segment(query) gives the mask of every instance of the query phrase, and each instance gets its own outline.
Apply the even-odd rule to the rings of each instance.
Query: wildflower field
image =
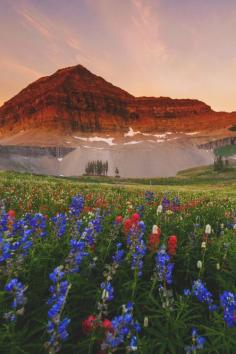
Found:
[[[0,342],[0,353],[28,354],[41,353],[125,353],[134,352],[146,354],[187,354],[194,353],[235,354],[236,344],[236,193],[224,193],[218,190],[185,191],[174,188],[108,186],[49,178],[28,178],[24,176],[16,177],[10,175],[0,179],[0,313],[1,319]]]

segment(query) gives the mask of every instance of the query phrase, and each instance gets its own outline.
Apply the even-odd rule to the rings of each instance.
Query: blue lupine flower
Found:
[[[140,216],[142,218],[144,214],[144,205],[141,205],[135,208],[136,211]]]
[[[5,235],[4,233],[0,238],[0,263],[2,263],[9,259],[14,257],[15,264],[19,265],[19,261],[21,261],[23,257],[27,254],[33,243],[31,239],[32,230],[28,229],[23,218],[22,220],[17,221],[11,226],[11,230]]]
[[[183,292],[184,295],[187,296],[191,296],[192,294],[191,290],[189,289],[184,289]]]
[[[161,249],[161,250],[157,252],[155,259],[156,263],[156,269],[158,277],[160,282],[167,283],[168,285],[172,284],[173,280],[172,281],[172,276],[174,265],[173,263],[170,263],[170,257],[167,253],[165,249]]]
[[[138,227],[135,226],[130,229],[127,239],[127,243],[130,248],[131,256],[132,260],[131,265],[131,269],[135,271],[137,269],[138,273],[139,278],[142,274],[143,262],[143,257],[145,256],[147,248],[143,238],[145,230],[145,225],[143,221],[138,222]]]
[[[130,249],[131,259],[131,269],[135,271],[136,269],[138,273],[139,278],[142,274],[143,262],[143,257],[145,256],[147,248],[143,238],[145,230],[145,225],[143,221],[138,222],[138,228],[135,224],[130,230],[127,239],[127,244]]]
[[[199,335],[196,328],[193,328],[192,331],[192,345],[190,346],[186,346],[185,349],[186,354],[189,354],[194,353],[194,354],[199,350],[203,349],[205,344],[206,340],[205,338]]]
[[[1,245],[0,249],[1,247],[0,263],[1,263],[10,258],[11,258],[12,254],[11,253],[11,246],[10,242],[6,241],[2,239],[1,241]]]
[[[1,210],[0,219],[0,236],[1,238],[4,234],[4,232],[8,230],[7,223],[8,225],[8,215],[5,210]]]
[[[51,219],[53,222],[54,223],[55,233],[59,238],[63,236],[64,235],[66,231],[67,221],[66,215],[62,213],[58,213],[56,216],[51,218]]]
[[[78,194],[72,198],[71,202],[69,206],[69,211],[70,215],[77,217],[79,217],[84,207],[84,197],[82,195]]]
[[[208,305],[208,309],[212,312],[216,310],[217,306],[213,304],[213,296],[207,289],[204,283],[200,280],[195,280],[192,287],[192,294],[197,297],[197,298],[200,302],[205,303]]]
[[[58,267],[56,267],[53,271],[53,272],[49,274],[49,277],[50,279],[54,284],[58,282],[64,277],[65,273],[65,272],[61,270],[64,269],[60,266]]]
[[[165,196],[164,197],[161,204],[162,204],[163,210],[164,211],[168,210],[170,206],[170,200],[166,198],[168,197]]]
[[[67,331],[67,328],[70,322],[70,319],[66,317],[67,318],[65,318],[59,323],[58,328],[58,334],[61,340],[64,341],[68,338],[69,335]]]
[[[94,219],[91,221],[94,229],[96,233],[100,233],[102,231],[101,222],[102,220],[102,216],[100,214],[100,209],[97,209],[95,215]]]
[[[16,321],[16,314],[23,314],[24,310],[24,305],[26,304],[27,300],[25,296],[25,292],[28,288],[22,284],[17,278],[13,278],[5,285],[4,290],[9,293],[13,296],[13,300],[11,304],[11,307],[13,310],[4,314],[4,318],[11,321]]]
[[[220,296],[220,303],[224,310],[224,319],[228,326],[229,327],[234,327],[236,323],[235,313],[236,311],[236,294],[232,293],[233,292],[224,291]]]
[[[178,210],[179,207],[181,203],[180,202],[179,198],[176,196],[175,196],[172,202],[172,206],[174,211]]]
[[[108,282],[102,282],[101,285],[101,289],[103,290],[102,299],[104,300],[111,301],[114,297],[114,290],[110,281],[106,281]]]
[[[149,202],[153,202],[154,198],[154,193],[151,191],[145,191],[145,201]]]
[[[60,341],[65,341],[68,337],[67,328],[70,322],[70,319],[66,317],[63,319],[61,319],[62,314],[67,298],[71,285],[68,281],[64,279],[65,273],[62,266],[59,266],[54,269],[52,273],[49,274],[49,277],[53,284],[50,286],[49,291],[51,295],[47,302],[51,307],[48,312],[48,318],[47,331],[50,336],[49,340],[46,345],[50,352],[54,353],[59,351],[60,347]]]
[[[123,314],[119,316],[114,317],[112,321],[112,331],[108,331],[105,339],[101,346],[102,350],[106,350],[110,349],[113,350],[119,347],[119,345],[124,344],[128,338],[131,338],[129,343],[127,345],[127,349],[130,351],[137,351],[138,348],[137,343],[137,339],[136,335],[140,332],[141,328],[139,324],[134,320],[133,315],[133,306],[131,302],[127,306],[123,306]]]
[[[117,264],[118,266],[121,263],[124,257],[124,253],[125,253],[123,249],[121,249],[122,245],[121,243],[117,243],[117,250],[115,254],[112,258],[113,262]]]
[[[46,236],[47,235],[46,228],[47,224],[46,222],[46,218],[43,214],[39,213],[37,213],[31,218],[30,223],[30,225],[34,234],[38,237],[42,237],[42,238]]]
[[[136,336],[132,336],[130,341],[129,350],[132,351],[137,351],[138,347],[137,346],[137,338]]]
[[[84,258],[88,256],[89,254],[86,249],[87,249],[87,243],[83,240],[78,241],[73,239],[73,240],[70,241],[70,250],[69,255],[67,259],[67,261],[70,273],[71,272],[79,272],[80,270],[80,266]]]

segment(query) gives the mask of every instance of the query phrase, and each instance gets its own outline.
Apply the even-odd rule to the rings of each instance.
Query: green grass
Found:
[[[227,157],[231,156],[236,155],[236,145],[225,145],[227,146],[220,147],[216,149],[215,150],[215,154],[219,156],[226,157]]]
[[[0,184],[4,185],[26,183],[34,185],[46,185],[48,184],[56,186],[70,185],[72,188],[76,188],[81,185],[90,188],[89,185],[93,188],[100,185],[104,187],[115,186],[124,188],[139,189],[167,190],[182,191],[208,191],[217,190],[226,193],[236,193],[236,167],[229,167],[223,171],[215,171],[212,166],[203,166],[184,170],[179,172],[176,177],[160,178],[138,178],[134,179],[130,178],[100,177],[91,177],[87,176],[75,177],[59,177],[36,175],[25,173],[21,173],[6,171],[0,172]]]

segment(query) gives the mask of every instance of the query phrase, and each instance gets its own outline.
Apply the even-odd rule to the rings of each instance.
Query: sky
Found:
[[[42,76],[50,75],[60,68],[81,64],[91,71],[136,96],[166,96],[174,98],[193,98],[202,100],[218,111],[236,111],[236,0],[0,0],[0,106],[30,83]]]

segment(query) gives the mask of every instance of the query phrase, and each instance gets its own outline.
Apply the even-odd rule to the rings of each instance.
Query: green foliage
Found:
[[[215,154],[218,156],[224,157],[228,157],[231,156],[236,155],[236,145],[225,145],[227,146],[220,147],[216,149],[215,150]]]

